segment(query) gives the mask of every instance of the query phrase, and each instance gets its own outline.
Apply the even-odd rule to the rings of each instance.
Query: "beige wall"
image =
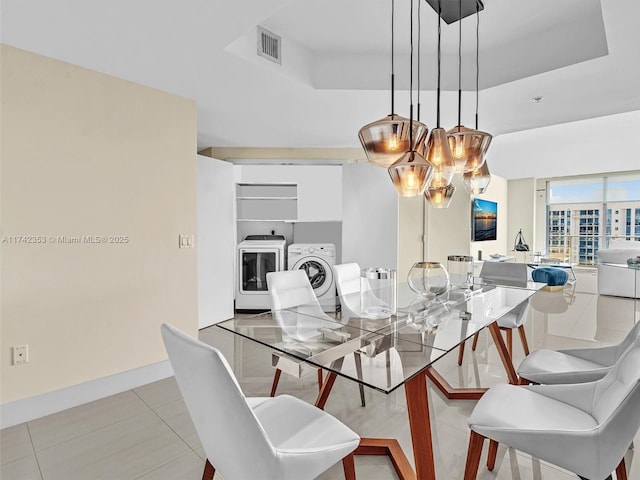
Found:
[[[405,282],[409,272],[414,263],[419,262],[424,260],[424,245],[423,241],[424,235],[424,196],[409,198],[398,197],[398,257],[397,280],[400,282]]]
[[[456,189],[452,200],[449,206],[443,209],[431,207],[428,203],[427,214],[426,245],[426,260],[441,262],[446,268],[448,255],[468,255],[470,247],[471,209],[470,198],[461,181],[460,175],[456,175],[452,182]]]
[[[197,330],[197,272],[195,248],[178,250],[178,234],[196,235],[196,105],[192,101],[7,46],[2,46],[1,175],[1,217],[3,242],[1,246],[1,403],[17,400],[158,362],[166,358],[159,332],[161,322],[169,322],[194,335]],[[73,237],[86,235],[127,236],[127,243],[94,244],[61,242],[57,236]],[[29,344],[30,363],[11,367],[11,346]],[[44,243],[26,243],[13,237],[29,235]]]
[[[428,202],[423,203],[423,197],[399,200],[399,222],[398,275],[399,281],[404,281],[413,263],[420,260],[441,262],[446,268],[448,255],[471,255],[477,258],[477,251],[482,250],[485,258],[491,254],[498,253],[506,255],[513,255],[509,237],[511,230],[507,228],[510,208],[508,194],[508,180],[494,175],[486,193],[477,197],[498,202],[498,236],[497,241],[471,242],[471,197],[464,188],[459,174],[453,180],[456,191],[449,207],[445,209],[439,209],[429,206]],[[420,238],[424,227],[424,256],[421,250],[423,246]]]
[[[535,220],[536,212],[536,181],[532,178],[511,180],[508,183],[508,202],[509,206],[508,217],[508,245],[509,249],[513,249],[516,236],[521,228],[523,235],[530,249],[530,252],[512,252],[517,261],[525,262],[536,250],[542,249],[535,245],[536,235],[536,224]]]

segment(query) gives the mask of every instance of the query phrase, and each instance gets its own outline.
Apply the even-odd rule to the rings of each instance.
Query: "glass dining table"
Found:
[[[496,321],[529,298],[545,284],[528,282],[518,286],[478,283],[464,289],[452,289],[437,297],[426,297],[415,293],[405,283],[397,286],[397,308],[395,314],[381,318],[343,315],[335,318],[321,311],[317,305],[304,305],[221,322],[217,327],[269,348],[272,352],[272,363],[276,369],[298,377],[310,366],[326,371],[315,405],[323,409],[338,376],[387,394],[404,385],[414,457],[415,471],[395,439],[363,439],[355,453],[366,455],[389,455],[400,479],[435,479],[435,473],[426,379],[430,379],[450,399],[478,399],[486,389],[476,388],[452,388],[436,370],[437,361],[483,328],[489,329],[510,383],[517,385],[519,381]],[[356,296],[359,302],[360,292],[350,294]]]

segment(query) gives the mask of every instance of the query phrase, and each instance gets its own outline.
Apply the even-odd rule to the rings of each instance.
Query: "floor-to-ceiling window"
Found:
[[[597,250],[608,246],[610,239],[615,238],[640,241],[640,172],[629,174],[613,174],[605,176],[593,176],[549,181],[547,185],[547,256],[582,265],[595,265],[597,261]]]

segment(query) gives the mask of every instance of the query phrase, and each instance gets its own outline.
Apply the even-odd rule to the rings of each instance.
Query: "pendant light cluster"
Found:
[[[433,207],[446,208],[451,202],[455,189],[451,182],[455,173],[463,173],[463,184],[468,192],[476,194],[485,192],[491,177],[484,157],[492,139],[490,134],[477,130],[479,46],[476,42],[476,129],[470,129],[461,125],[461,42],[462,30],[460,25],[459,39],[458,104],[458,125],[446,132],[440,125],[441,27],[441,6],[438,0],[437,97],[437,126],[429,133],[427,126],[419,121],[420,111],[419,96],[420,86],[418,81],[418,120],[413,119],[413,29],[414,21],[413,8],[414,0],[411,0],[410,49],[410,120],[395,114],[394,108],[394,0],[392,0],[392,32],[391,115],[363,127],[358,134],[369,162],[379,166],[386,167],[399,195],[405,197],[411,197],[423,194]],[[476,4],[477,29],[476,34],[477,41],[479,26],[478,8]],[[462,0],[459,0],[460,17],[462,17]],[[418,9],[418,28],[420,28],[420,13]],[[418,70],[420,54],[418,45]]]

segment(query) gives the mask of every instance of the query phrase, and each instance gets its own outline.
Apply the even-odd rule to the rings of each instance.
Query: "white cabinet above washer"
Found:
[[[297,222],[342,221],[342,165],[251,165],[240,165],[239,183],[260,183],[267,184],[288,183],[297,185]]]

